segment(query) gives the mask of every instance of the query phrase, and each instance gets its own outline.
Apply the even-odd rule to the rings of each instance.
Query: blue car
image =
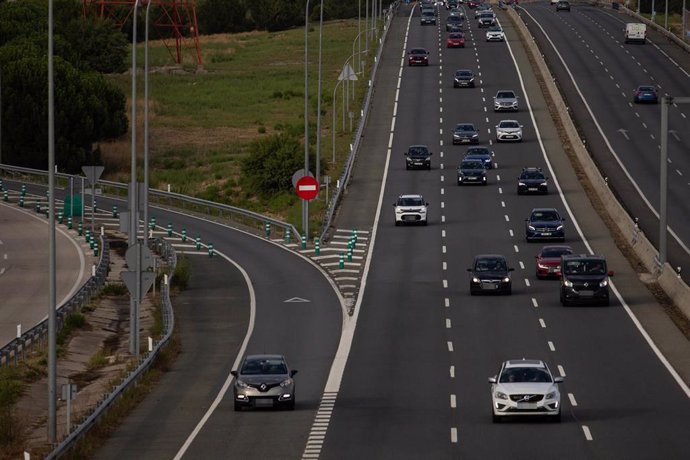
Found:
[[[637,88],[634,94],[634,103],[651,103],[655,104],[658,103],[658,96],[655,86],[643,85]]]
[[[483,162],[486,169],[493,169],[493,165],[492,156],[490,151],[487,147],[481,146],[477,146],[468,148],[462,160],[478,160]]]

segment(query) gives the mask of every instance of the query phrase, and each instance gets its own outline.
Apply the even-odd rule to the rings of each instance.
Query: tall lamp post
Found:
[[[305,21],[304,44],[304,83],[305,87],[304,92],[304,148],[304,171],[305,175],[309,175],[309,126],[308,105],[309,101],[308,70],[308,38],[309,16],[309,10],[310,0],[307,0],[305,8]],[[304,235],[308,235],[308,200],[302,200],[302,227]]]
[[[132,37],[132,80],[131,85],[132,89],[131,100],[131,172],[129,198],[129,225],[128,246],[131,248],[137,244],[138,217],[137,212],[137,181],[136,148],[136,54],[137,28],[137,9],[141,0],[136,0],[134,6],[134,11],[132,17],[133,22]],[[134,356],[138,356],[138,302],[140,294],[139,289],[140,281],[138,272],[135,294],[130,296],[130,334],[129,347],[130,353]],[[137,261],[140,258],[137,252]],[[137,269],[140,263],[137,263]]]
[[[149,12],[152,0],[143,0],[147,3],[146,7],[145,24],[145,43],[144,76],[144,195],[143,199],[144,207],[144,246],[148,247],[148,233],[147,227],[149,219],[149,205],[148,201],[149,179],[149,118],[148,114],[149,106],[149,20]]]
[[[317,103],[316,150],[316,179],[319,184],[320,182],[320,158],[321,136],[321,111],[322,89],[322,50],[323,28],[323,0],[321,0],[320,5],[319,41],[318,68]]]

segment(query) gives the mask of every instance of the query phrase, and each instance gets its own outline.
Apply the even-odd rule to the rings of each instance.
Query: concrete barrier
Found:
[[[605,205],[606,211],[622,235],[630,235],[630,246],[648,272],[686,317],[690,319],[690,288],[667,262],[663,267],[658,265],[658,251],[651,243],[642,232],[637,231],[637,225],[618,201],[592,160],[583,143],[571,118],[566,105],[555,83],[552,75],[537,45],[526,26],[517,13],[511,8],[506,12],[520,35],[526,50],[536,64],[536,69],[541,75],[547,89],[546,99],[555,107],[558,120],[564,128],[567,140],[592,187]]]

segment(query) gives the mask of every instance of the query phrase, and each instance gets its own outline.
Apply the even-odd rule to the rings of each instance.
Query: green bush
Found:
[[[181,290],[185,290],[188,286],[189,280],[191,275],[190,270],[191,272],[189,260],[183,256],[177,258],[177,263],[172,280],[172,285],[180,289]]]

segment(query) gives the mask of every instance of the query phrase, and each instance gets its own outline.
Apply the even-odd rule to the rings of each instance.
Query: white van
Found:
[[[642,23],[628,23],[626,25],[624,42],[627,43],[634,42],[638,42],[645,43],[647,34],[646,28],[646,24]]]

